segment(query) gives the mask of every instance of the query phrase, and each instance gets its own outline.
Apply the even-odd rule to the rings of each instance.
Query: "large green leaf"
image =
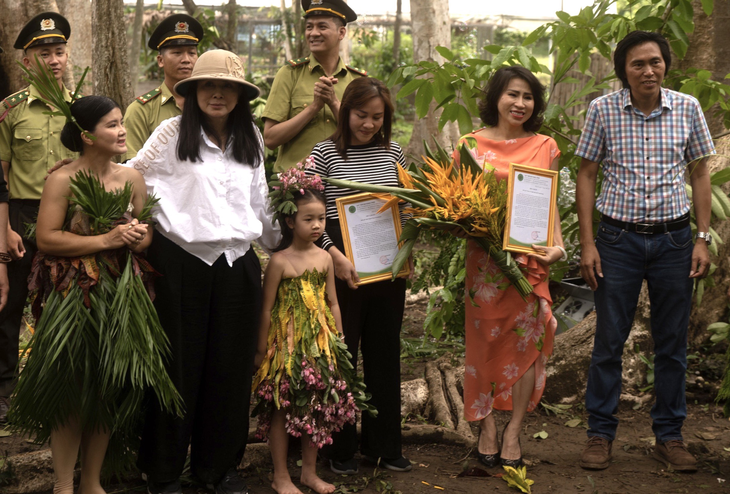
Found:
[[[430,81],[426,81],[426,83],[421,86],[416,94],[415,102],[416,106],[417,116],[421,118],[425,117],[429,110],[430,105],[434,94],[433,85]]]
[[[463,135],[468,133],[472,131],[473,129],[472,117],[464,106],[459,105],[457,117],[457,120],[459,124],[460,133]]]
[[[456,58],[456,57],[453,52],[449,49],[445,47],[441,46],[437,46],[435,49],[439,54],[447,60],[451,62],[453,62]]]
[[[710,180],[712,185],[721,185],[725,183],[730,181],[730,168],[725,168],[711,174]]]
[[[404,85],[400,90],[397,95],[397,99],[403,98],[411,94],[420,88],[423,84],[427,82],[425,79],[414,79]]]

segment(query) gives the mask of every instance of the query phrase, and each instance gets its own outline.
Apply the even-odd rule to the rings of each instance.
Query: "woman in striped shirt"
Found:
[[[409,471],[412,467],[410,461],[403,457],[401,448],[400,413],[400,339],[406,284],[404,279],[388,280],[357,286],[359,279],[355,268],[345,256],[336,203],[337,198],[355,194],[360,192],[327,184],[325,189],[327,222],[326,231],[322,238],[322,247],[330,253],[335,267],[337,295],[342,313],[343,331],[353,365],[357,365],[358,348],[362,351],[364,380],[378,414],[375,418],[363,413],[360,452],[369,461],[380,461],[381,466],[394,471]],[[337,130],[329,139],[316,145],[311,153],[315,164],[313,171],[321,176],[391,186],[399,186],[397,166],[405,167],[405,157],[399,145],[390,141],[393,107],[389,91],[380,80],[364,77],[350,82],[341,101]],[[354,457],[357,450],[357,436],[355,426],[351,425],[333,435],[333,445],[325,450],[333,472],[340,474],[357,474],[358,464]]]

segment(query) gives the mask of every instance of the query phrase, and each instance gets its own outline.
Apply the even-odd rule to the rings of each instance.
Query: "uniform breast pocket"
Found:
[[[303,111],[313,103],[312,97],[303,98],[301,97],[297,97],[292,99],[292,106],[290,114],[290,118],[294,117]],[[313,125],[319,118],[319,113],[313,117],[307,125]]]
[[[14,132],[13,151],[13,155],[20,160],[38,160],[45,156],[46,150],[46,142],[43,138],[43,133],[41,129],[24,127],[17,127]]]

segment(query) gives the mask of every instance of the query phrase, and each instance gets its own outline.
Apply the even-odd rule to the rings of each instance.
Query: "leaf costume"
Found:
[[[31,434],[39,443],[48,440],[52,429],[68,424],[70,418],[77,419],[85,432],[103,428],[112,432],[107,458],[112,471],[121,472],[131,465],[130,441],[134,442],[134,427],[146,389],[151,387],[165,408],[181,414],[182,402],[165,369],[164,362],[169,356],[169,345],[151,301],[154,270],[142,256],[123,247],[75,257],[53,256],[39,252],[34,259],[29,284],[36,327],[28,349],[28,361],[20,376],[10,411],[13,431]],[[108,192],[94,175],[80,172],[70,181],[72,190],[64,231],[86,236],[106,233],[118,225],[131,221],[131,182],[123,188]],[[146,221],[156,200],[148,198],[138,220]]]
[[[347,423],[355,424],[357,409],[377,413],[366,401],[369,397],[364,393],[364,384],[356,374],[350,362],[350,355],[336,328],[326,295],[326,272],[321,273],[314,269],[294,278],[284,278],[280,282],[272,311],[265,358],[255,376],[253,385],[258,399],[253,415],[259,417],[257,436],[264,440],[268,435],[272,415],[275,409],[288,409],[285,428],[289,434],[298,437],[303,433],[311,436],[312,442],[321,447],[332,442],[331,434]]]

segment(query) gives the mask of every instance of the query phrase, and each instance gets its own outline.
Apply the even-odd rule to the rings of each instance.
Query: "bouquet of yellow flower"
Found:
[[[402,245],[392,267],[393,277],[398,273],[409,256],[422,228],[437,228],[455,232],[461,229],[490,255],[509,281],[514,285],[524,299],[533,290],[509,252],[502,250],[504,232],[506,221],[506,205],[507,201],[506,182],[497,180],[493,170],[487,164],[482,170],[466,146],[460,145],[459,149],[460,165],[439,145],[435,153],[425,146],[426,154],[420,167],[413,163],[405,170],[397,166],[400,182],[403,188],[372,185],[359,182],[326,178],[322,179],[339,187],[365,191],[387,201],[381,211],[391,206],[393,202],[404,201],[411,205],[404,211],[413,215],[404,226],[400,240]]]

